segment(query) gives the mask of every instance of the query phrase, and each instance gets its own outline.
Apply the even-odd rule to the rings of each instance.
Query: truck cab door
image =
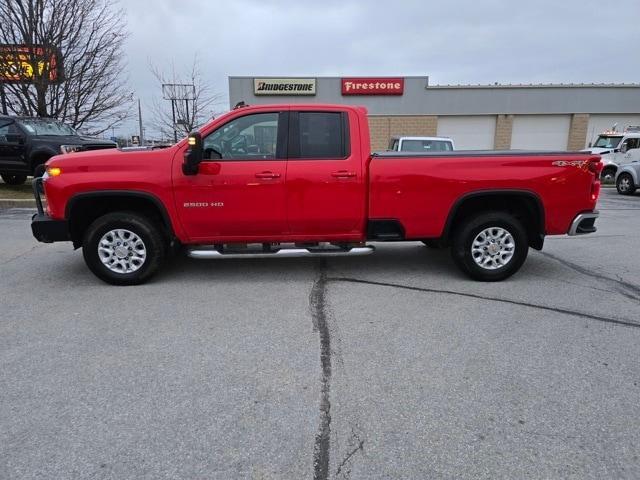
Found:
[[[351,241],[362,239],[365,228],[366,175],[363,163],[370,153],[361,151],[358,119],[354,112],[346,112],[339,109],[318,110],[310,106],[290,111],[287,177],[287,218],[291,234],[311,240],[340,239]]]
[[[621,151],[617,155],[618,160],[620,165],[628,164],[634,161],[640,160],[640,138],[627,138],[622,142]]]
[[[244,242],[275,238],[287,233],[285,201],[287,112],[274,111],[247,114],[235,117],[203,137],[204,158],[196,175],[184,175],[181,169],[181,158],[174,160],[173,175],[175,201],[182,225],[190,239],[194,241],[233,241]]]
[[[5,171],[26,171],[28,166],[25,159],[25,154],[26,150],[25,143],[25,138],[18,128],[13,120],[2,122],[0,120],[0,170]]]

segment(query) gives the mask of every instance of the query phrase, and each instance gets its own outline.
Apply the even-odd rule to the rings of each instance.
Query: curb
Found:
[[[35,199],[0,199],[0,209],[23,208],[29,208],[36,209],[36,204]]]

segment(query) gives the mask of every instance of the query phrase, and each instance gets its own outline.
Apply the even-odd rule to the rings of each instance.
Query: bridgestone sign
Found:
[[[316,95],[316,78],[254,78],[254,95]]]

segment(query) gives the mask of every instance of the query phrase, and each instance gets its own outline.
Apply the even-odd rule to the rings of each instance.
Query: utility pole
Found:
[[[139,124],[139,130],[140,146],[143,146],[144,144],[143,126],[141,108],[141,102],[139,98],[138,100],[138,104]]]
[[[0,83],[0,97],[2,112],[5,115],[9,114],[8,113],[7,102],[4,87],[4,85]]]

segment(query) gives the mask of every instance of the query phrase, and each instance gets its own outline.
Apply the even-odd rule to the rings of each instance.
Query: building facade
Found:
[[[578,150],[586,147],[598,134],[617,124],[620,131],[630,125],[640,125],[640,84],[439,85],[429,85],[428,77],[229,77],[229,95],[231,108],[241,101],[247,104],[294,103],[328,103],[362,105],[368,109],[372,151],[387,149],[391,136],[444,136],[453,138],[457,149],[515,149]]]

